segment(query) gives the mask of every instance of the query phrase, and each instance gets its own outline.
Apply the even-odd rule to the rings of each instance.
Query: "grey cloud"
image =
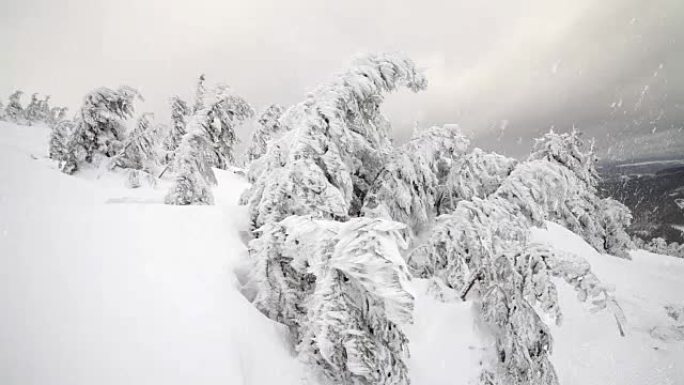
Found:
[[[684,120],[684,79],[680,69],[684,67],[684,3],[680,0],[600,0],[518,0],[486,2],[429,0],[408,2],[378,1],[255,0],[250,1],[198,0],[97,1],[89,0],[6,0],[0,11],[0,46],[3,50],[0,66],[0,92],[8,94],[15,88],[52,94],[54,101],[76,108],[85,92],[97,86],[126,83],[140,88],[147,99],[142,109],[155,111],[159,117],[167,116],[167,100],[173,93],[190,98],[196,76],[203,71],[212,82],[226,82],[259,108],[271,103],[292,104],[343,67],[356,53],[386,50],[404,50],[421,66],[425,67],[431,86],[421,94],[400,93],[389,97],[384,111],[392,118],[398,140],[406,138],[415,124],[459,123],[482,147],[520,156],[529,150],[531,138],[553,126],[562,131],[575,125],[597,139],[604,155],[627,157],[647,154],[638,147],[617,144],[658,131],[667,142],[684,142],[678,134]]]

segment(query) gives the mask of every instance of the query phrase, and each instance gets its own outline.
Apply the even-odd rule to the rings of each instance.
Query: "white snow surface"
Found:
[[[246,209],[236,202],[246,183],[238,174],[218,171],[215,206],[176,207],[162,204],[168,185],[127,189],[122,174],[92,169],[71,177],[60,173],[46,156],[48,129],[40,126],[26,127],[0,122],[0,384],[14,385],[135,384],[313,384],[290,348],[286,329],[260,314],[240,293],[235,271],[243,268],[249,258],[239,233],[247,229]],[[559,327],[552,327],[556,347],[552,356],[563,385],[599,385],[684,384],[684,340],[652,337],[652,329],[673,330],[678,324],[665,313],[664,305],[684,305],[684,260],[637,251],[629,261],[598,254],[579,237],[551,223],[547,229],[534,229],[534,239],[586,257],[599,278],[615,286],[617,297],[628,318],[627,337],[620,337],[612,317],[606,312],[591,314],[567,285],[557,282],[565,322]],[[475,303],[440,302],[427,293],[428,281],[415,280],[416,302],[415,323],[406,327],[412,355],[409,363],[413,385],[475,384],[483,357],[493,341],[474,320]]]

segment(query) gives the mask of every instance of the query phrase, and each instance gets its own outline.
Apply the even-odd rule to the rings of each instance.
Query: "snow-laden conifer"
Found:
[[[307,270],[313,257],[320,252],[321,242],[334,237],[338,233],[340,222],[316,220],[309,217],[291,216],[279,222],[271,222],[257,230],[261,236],[249,242],[249,252],[253,265],[247,289],[253,293],[252,303],[268,317],[289,326],[295,336],[295,340],[299,340],[298,333],[306,317],[308,300],[314,289],[316,277]]]
[[[556,163],[545,160],[535,160],[520,163],[503,182],[494,195],[503,199],[529,220],[532,225],[543,226],[546,220],[554,221],[583,237],[590,244],[600,250],[602,246],[603,233],[599,222],[598,211],[599,199],[576,175],[568,169]]]
[[[557,290],[551,277],[560,277],[574,287],[581,301],[593,299],[592,303],[599,308],[608,308],[614,314],[621,332],[624,316],[611,294],[591,272],[588,263],[577,256],[561,253],[529,242],[529,220],[501,197],[493,196],[488,199],[475,198],[459,202],[453,213],[440,216],[426,245],[415,250],[410,257],[410,265],[417,274],[442,280],[446,285],[460,293],[462,299],[476,298],[481,306],[480,316],[492,327],[496,338],[496,349],[495,365],[483,372],[482,383],[515,385],[532,384],[558,384],[558,379],[549,358],[552,346],[552,339],[548,326],[544,323],[536,309],[548,314],[558,324],[561,320],[561,313],[558,305]]]
[[[37,93],[33,93],[31,96],[31,100],[25,109],[24,114],[25,118],[29,125],[36,123],[40,121],[41,114],[40,109],[41,108]]]
[[[90,92],[85,98],[76,121],[76,128],[70,139],[67,157],[61,170],[70,174],[76,171],[82,163],[91,163],[96,155],[107,157],[116,156],[122,149],[126,130],[125,121],[133,116],[135,99],[140,97],[138,91],[125,85],[115,90],[103,87]]]
[[[60,162],[60,170],[62,166],[61,162],[65,161],[67,158],[69,150],[68,146],[69,144],[70,138],[74,131],[76,126],[75,122],[68,120],[62,120],[52,125],[49,141],[48,157],[59,162]]]
[[[191,112],[189,107],[185,101],[177,96],[170,98],[171,116],[172,124],[167,137],[164,142],[164,146],[167,153],[165,159],[166,163],[173,161],[173,155],[186,132],[186,126]]]
[[[190,121],[187,127],[187,132],[183,137],[175,155],[173,168],[175,172],[174,183],[164,199],[167,204],[180,205],[202,204],[207,205],[215,203],[211,186],[216,184],[216,179],[210,163],[207,159],[207,155],[211,150],[211,145],[207,139],[203,124],[206,120],[206,115],[196,114]]]
[[[447,125],[440,127],[436,126],[428,129],[417,130],[409,142],[394,150],[373,183],[365,196],[362,210],[363,216],[384,217],[406,224],[413,236],[417,235],[431,222],[435,215],[440,180],[440,175],[451,166],[453,158],[462,155],[467,148],[469,142],[456,126]]]
[[[403,86],[415,91],[425,88],[426,80],[409,59],[400,55],[381,54],[362,57],[355,61],[350,69],[331,83],[318,89],[303,102],[287,110],[280,120],[287,132],[269,144],[267,153],[250,166],[249,177],[254,183],[240,201],[250,206],[250,215],[253,228],[257,228],[272,220],[277,221],[291,214],[294,206],[309,206],[310,210],[299,214],[311,214],[319,217],[330,218],[358,214],[366,193],[384,164],[391,148],[388,136],[389,124],[379,111],[384,94]],[[335,199],[318,206],[302,205],[300,201],[312,201],[312,195],[324,195]]]
[[[477,147],[470,152],[454,160],[450,166],[448,175],[440,190],[439,203],[439,213],[449,213],[455,208],[457,203],[462,200],[470,200],[476,197],[483,199],[494,193],[511,172],[517,163],[515,159],[510,158],[494,153],[487,153]]]
[[[259,125],[252,134],[250,147],[247,152],[248,161],[251,162],[265,154],[267,147],[267,142],[280,132],[282,128],[279,119],[282,115],[284,111],[283,107],[277,104],[273,104],[264,110],[257,122]]]
[[[271,223],[260,229],[263,234],[250,243],[250,254],[255,262],[250,285],[256,292],[254,302],[266,315],[290,326],[294,333],[299,355],[332,383],[361,384],[408,384],[406,361],[408,354],[408,341],[401,326],[412,321],[414,298],[409,286],[409,273],[398,249],[404,245],[400,232],[404,226],[396,222],[369,218],[355,218],[345,223],[298,216],[291,216],[278,223]]]
[[[135,127],[131,132],[127,134],[122,150],[115,158],[113,164],[118,167],[139,170],[152,171],[157,164],[156,143],[155,133],[152,124],[153,113],[144,113],[139,117]]]
[[[237,141],[236,128],[245,121],[253,116],[254,112],[250,105],[241,97],[232,92],[227,86],[219,85],[211,94],[207,94],[204,99],[205,107],[195,112],[192,119],[200,125],[205,140],[208,144],[206,159],[210,166],[221,169],[225,169],[234,164],[234,152]]]
[[[576,175],[579,180],[583,182],[590,188],[595,188],[598,182],[598,174],[595,168],[595,164],[597,160],[593,147],[593,141],[586,143],[582,138],[582,133],[578,130],[574,128],[570,133],[557,133],[552,130],[535,140],[533,151],[530,155],[528,160],[545,160],[559,164],[569,169]]]
[[[25,122],[25,113],[21,103],[21,98],[24,91],[18,90],[10,95],[8,103],[5,109],[6,120],[20,124]]]
[[[196,87],[195,96],[195,100],[192,108],[192,112],[195,113],[205,108],[205,100],[207,91],[205,83],[206,78],[204,74],[200,74]]]
[[[50,107],[49,105],[50,95],[46,95],[43,99],[39,101],[38,118],[39,121],[49,123],[50,113]]]
[[[623,204],[611,198],[605,198],[600,201],[600,210],[599,214],[604,236],[604,242],[603,249],[610,254],[625,258],[631,258],[627,251],[636,248],[630,236],[625,230],[631,225],[632,217],[631,211]]]
[[[546,219],[556,222],[581,236],[597,250],[623,257],[628,257],[627,249],[635,247],[626,234],[626,229],[631,219],[629,209],[613,200],[602,201],[598,195],[597,186],[599,178],[595,168],[596,157],[593,151],[593,143],[587,144],[582,140],[580,132],[574,129],[571,133],[558,134],[551,131],[536,141],[535,148],[528,161],[523,163],[515,169],[503,184],[505,188],[498,191],[512,201],[516,201],[519,207],[523,208],[532,221],[539,225]]]

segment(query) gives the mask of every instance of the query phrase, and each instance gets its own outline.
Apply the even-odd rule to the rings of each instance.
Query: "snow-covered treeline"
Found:
[[[268,317],[289,327],[294,352],[311,367],[313,376],[337,384],[409,384],[407,325],[414,319],[415,298],[410,282],[415,276],[432,280],[441,298],[477,303],[477,318],[489,327],[495,343],[480,376],[483,384],[557,384],[558,379],[550,358],[554,339],[544,317],[560,324],[562,316],[554,276],[562,279],[576,291],[581,302],[590,300],[594,308],[610,311],[623,334],[624,314],[608,287],[602,284],[582,257],[532,242],[532,229],[553,221],[577,234],[599,252],[627,259],[635,245],[626,231],[632,213],[618,201],[598,196],[593,146],[584,141],[578,131],[558,134],[552,131],[538,139],[528,159],[520,161],[473,147],[455,124],[417,129],[407,144],[395,147],[390,139],[391,124],[379,110],[386,94],[404,87],[417,93],[428,86],[423,73],[404,54],[380,54],[358,57],[347,70],[314,91],[305,100],[286,109],[274,103],[262,112],[244,158],[249,163],[246,177],[251,184],[239,200],[248,210],[252,238],[249,244],[251,269],[244,293]],[[208,86],[204,75],[199,77],[193,102],[171,97],[171,125],[158,124],[150,113],[136,114],[135,102],[143,97],[130,87],[96,89],[87,94],[74,120],[57,119],[52,126],[49,155],[69,175],[94,165],[126,170],[131,188],[166,178],[171,185],[164,202],[175,205],[214,204],[215,169],[229,170],[236,166],[237,127],[255,117],[253,106],[225,85]],[[4,109],[15,120],[16,105]]]
[[[50,106],[50,95],[46,95],[41,99],[37,93],[33,93],[29,102],[25,107],[21,100],[24,92],[20,90],[16,90],[9,97],[7,105],[3,105],[2,101],[0,101],[0,120],[27,125],[42,123],[53,125],[66,119],[67,107]]]

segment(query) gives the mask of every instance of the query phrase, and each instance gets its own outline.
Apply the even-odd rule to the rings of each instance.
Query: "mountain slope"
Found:
[[[239,176],[220,171],[215,206],[176,207],[162,204],[167,185],[127,190],[121,174],[91,169],[75,176],[62,175],[46,157],[48,131],[45,127],[24,127],[0,122],[0,379],[1,384],[237,384],[256,385],[305,383],[306,371],[291,353],[286,329],[262,316],[240,293],[234,271],[243,267],[248,257],[239,233],[247,228],[245,208],[237,205],[237,198],[247,184]],[[535,240],[577,253],[588,259],[600,279],[616,286],[616,294],[628,318],[627,337],[621,338],[609,313],[590,314],[565,284],[558,282],[564,325],[553,328],[556,349],[552,357],[563,385],[609,384],[684,383],[684,341],[677,341],[677,322],[666,314],[665,305],[684,305],[684,261],[637,251],[632,262],[598,254],[573,233],[551,223],[546,230],[535,229]],[[467,384],[476,379],[492,343],[486,327],[476,323],[476,303],[440,302],[429,293],[430,281],[415,280],[417,297],[415,323],[406,327],[411,343],[410,370],[413,384]]]

